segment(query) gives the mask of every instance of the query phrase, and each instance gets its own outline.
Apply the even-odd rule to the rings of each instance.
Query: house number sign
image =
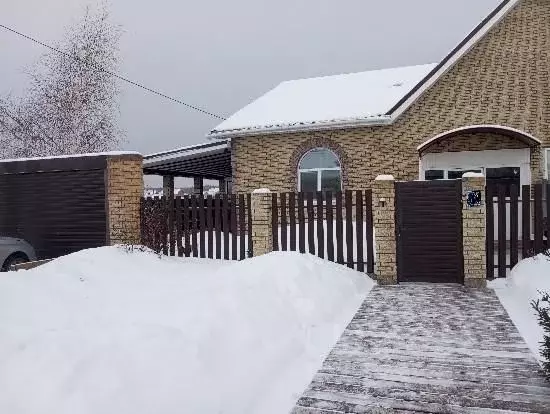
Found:
[[[481,192],[480,190],[471,190],[473,191],[468,191],[466,195],[467,206],[471,208],[474,207],[478,207],[482,205]]]

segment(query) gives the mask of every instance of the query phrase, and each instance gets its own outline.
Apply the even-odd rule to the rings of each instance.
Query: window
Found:
[[[315,148],[306,153],[300,161],[298,166],[299,184],[299,191],[304,192],[329,191],[336,192],[341,190],[341,167],[340,162],[335,154],[331,150],[324,148]]]
[[[429,170],[425,172],[425,180],[439,180],[444,179],[445,171],[443,170]]]

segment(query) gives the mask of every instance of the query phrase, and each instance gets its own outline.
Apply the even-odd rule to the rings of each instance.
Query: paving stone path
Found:
[[[293,410],[294,414],[415,412],[432,413],[550,413],[550,382],[545,379],[538,364],[492,290],[474,290],[455,285],[412,284],[393,287],[376,287],[369,295]]]

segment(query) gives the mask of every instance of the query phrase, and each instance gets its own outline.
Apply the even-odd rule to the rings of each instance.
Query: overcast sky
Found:
[[[230,115],[284,80],[439,61],[445,55],[498,4],[500,0],[269,0],[209,0],[111,0],[112,19],[123,27],[124,33],[121,43],[122,66],[121,73],[148,86],[225,116]],[[205,141],[205,135],[219,121],[131,86],[122,85],[123,94],[120,103],[122,128],[128,133],[125,149],[138,150],[144,154]],[[65,26],[81,16],[87,0],[0,0],[0,22],[49,43],[55,43],[62,35]],[[28,80],[22,73],[22,67],[32,63],[44,49],[0,28],[0,93],[22,93]]]

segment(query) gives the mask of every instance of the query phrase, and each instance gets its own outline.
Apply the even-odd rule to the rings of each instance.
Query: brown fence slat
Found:
[[[228,195],[225,193],[223,194],[222,213],[223,235],[223,256],[225,260],[229,260],[230,256],[229,230],[230,226],[229,219],[229,212],[230,212]]]
[[[197,207],[198,200],[196,195],[192,195],[191,198],[191,237],[192,249],[193,257],[198,257],[198,243],[197,239],[198,227],[198,205]]]
[[[213,219],[214,221],[213,212],[213,199],[211,195],[208,195],[206,201],[206,215],[207,237],[207,257],[211,259],[213,258]]]
[[[205,258],[206,254],[205,233],[206,227],[205,208],[204,197],[202,194],[197,196],[198,198],[199,220],[199,252],[201,258]]]
[[[169,230],[168,225],[168,217],[169,213],[168,212],[169,208],[167,199],[163,196],[161,199],[161,203],[163,215],[162,226],[162,238],[163,254],[167,256],[169,252],[168,249],[168,244],[169,240],[168,239]]]
[[[308,228],[307,226],[308,242],[308,251],[310,254],[315,255],[315,234],[314,211],[314,201],[312,192],[306,193],[307,203],[307,222]]]
[[[506,261],[507,257],[506,250],[506,220],[506,189],[505,185],[498,185],[497,189],[498,199],[497,206],[498,204],[498,275],[499,278],[506,278]]]
[[[343,209],[342,202],[342,192],[337,192],[336,195],[336,241],[337,249],[336,247],[337,253],[337,263],[344,264],[343,247],[343,222],[342,207]]]
[[[184,253],[186,257],[189,257],[191,249],[190,232],[190,201],[188,196],[184,196],[183,201],[183,230],[185,242],[184,245]]]
[[[329,191],[325,193],[326,203],[326,212],[327,234],[327,260],[334,262],[334,239],[333,216],[333,198],[332,193]]]
[[[289,217],[289,223],[290,227],[289,236],[290,236],[289,245],[290,251],[296,251],[296,193],[288,193]]]
[[[323,258],[325,257],[324,228],[324,214],[323,207],[324,203],[323,198],[323,192],[316,192],[317,214],[317,253],[318,257]]]
[[[174,215],[175,211],[174,201],[174,197],[170,197],[167,204],[168,210],[168,221],[169,243],[169,252],[170,256],[175,256],[175,249],[176,245],[175,234],[175,219]]]
[[[272,196],[272,218],[271,216],[272,224],[272,230],[273,246],[273,250],[278,252],[279,248],[278,235],[278,214],[277,197],[277,193],[273,193]]]
[[[175,200],[175,207],[176,229],[177,254],[180,258],[183,256],[182,235],[182,209],[181,196],[177,196]]]
[[[243,261],[246,257],[246,250],[245,239],[247,236],[245,220],[245,201],[244,194],[239,194],[238,198],[239,202],[239,232],[240,236],[239,240],[240,244],[240,252],[239,259]]]
[[[231,256],[232,260],[238,260],[238,253],[237,248],[238,243],[237,241],[238,237],[237,228],[237,199],[236,194],[231,194],[231,232],[232,234],[231,239],[232,251]]]
[[[512,269],[519,261],[518,240],[519,225],[518,206],[519,187],[514,184],[510,186],[510,265]]]
[[[495,265],[494,254],[494,191],[494,185],[487,185],[486,188],[486,268],[487,278],[492,279],[494,278]]]
[[[353,200],[352,195],[353,195],[351,190],[346,190],[345,195],[346,222],[346,239],[347,261],[347,266],[354,269],[353,238]]]
[[[522,188],[522,257],[523,259],[527,258],[530,254],[531,246],[531,190],[529,185],[523,185]]]
[[[364,272],[364,265],[363,242],[363,192],[359,189],[356,193],[356,232],[357,254],[357,270],[360,272]]]
[[[365,219],[366,227],[365,232],[367,251],[367,273],[372,274],[374,273],[374,266],[375,262],[374,255],[374,240],[373,227],[374,229],[372,206],[372,190],[366,190],[365,193]]]
[[[252,216],[251,197],[251,193],[247,194],[247,209],[248,219],[247,224],[248,246],[248,257],[253,257],[253,251],[252,230]]]
[[[287,228],[287,218],[286,197],[286,193],[280,193],[280,210],[281,222],[280,220],[281,227],[280,242],[282,251],[288,251]]]
[[[222,209],[220,195],[219,193],[215,195],[214,202],[214,216],[215,238],[215,259],[221,259],[221,252],[222,240],[221,236],[222,222]]]
[[[304,193],[300,192],[298,195],[298,231],[299,253],[305,253],[305,227],[304,204]]]
[[[534,253],[537,254],[541,253],[544,249],[543,240],[543,214],[542,191],[543,189],[542,184],[535,184],[534,189],[534,249]]]

